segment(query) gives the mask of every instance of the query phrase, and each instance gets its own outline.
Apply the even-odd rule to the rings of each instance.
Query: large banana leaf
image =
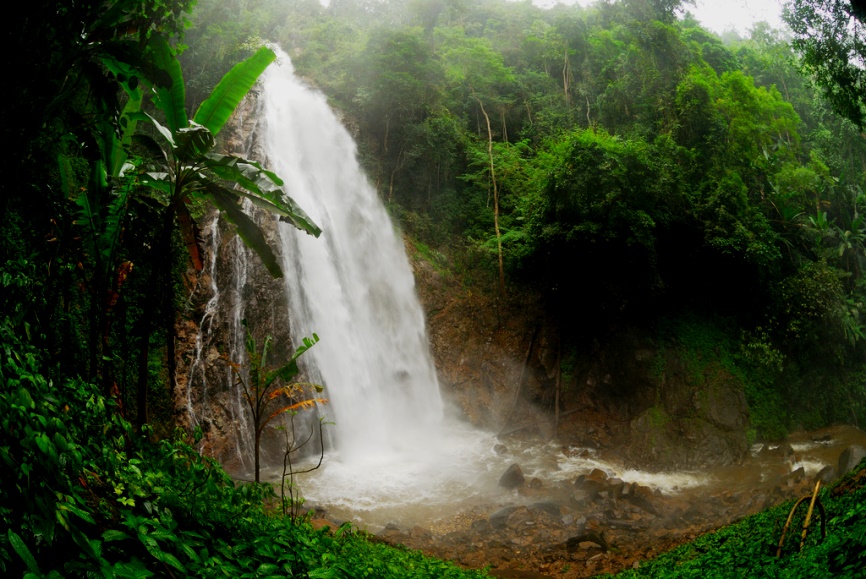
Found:
[[[180,129],[175,133],[176,151],[176,155],[181,162],[192,163],[198,163],[215,145],[215,141],[211,132],[205,127],[194,122],[192,122],[189,127]]]
[[[284,383],[288,383],[300,372],[297,363],[297,359],[305,352],[319,341],[318,335],[313,333],[312,338],[303,337],[303,343],[295,352],[290,360],[285,365],[267,373],[265,377],[264,387],[268,388],[277,378],[281,379]],[[316,389],[320,391],[318,387]]]
[[[232,114],[239,103],[244,98],[267,67],[277,57],[269,47],[262,47],[251,57],[234,66],[223,78],[210,95],[200,106],[194,117],[194,121],[205,126],[216,136]]]
[[[238,198],[236,193],[213,183],[206,183],[206,189],[214,203],[228,220],[236,226],[237,233],[248,247],[257,253],[268,271],[274,278],[283,278],[283,273],[273,252],[267,243],[263,233],[251,218],[244,213],[237,203]]]
[[[283,181],[272,172],[265,170],[259,163],[230,155],[209,154],[207,168],[223,179],[236,182],[245,189],[234,192],[249,199],[255,205],[279,216],[283,220],[316,237],[321,234],[321,230],[300,207],[297,203],[282,190]]]
[[[127,152],[131,143],[138,122],[131,115],[139,112],[142,101],[142,94],[140,89],[133,90],[120,118],[120,122],[122,129],[122,138],[114,143],[114,152],[112,156],[112,165],[110,169],[112,177],[119,177],[128,158]]]
[[[171,86],[156,86],[154,99],[157,107],[164,113],[166,124],[172,133],[188,126],[188,119],[185,106],[185,87],[180,64],[165,38],[158,34],[154,34],[148,42],[148,48],[151,52],[154,65],[168,74],[171,80]]]

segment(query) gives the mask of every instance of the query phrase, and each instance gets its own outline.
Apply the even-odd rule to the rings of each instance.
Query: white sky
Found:
[[[687,10],[691,12],[705,27],[719,34],[732,28],[742,35],[746,33],[753,23],[764,20],[777,29],[784,26],[781,16],[783,0],[726,0],[722,1],[702,0],[696,0],[696,6],[686,6]],[[595,0],[532,0],[538,6],[549,6],[557,3],[572,4],[577,2],[583,5],[591,4]]]
[[[706,28],[719,34],[732,28],[744,37],[753,23],[760,21],[765,21],[775,28],[782,28],[786,26],[781,19],[782,7],[785,0],[696,0],[695,6],[685,6]],[[532,0],[536,6],[548,7],[557,3],[570,4],[578,3],[582,5],[592,4],[595,0]],[[319,0],[322,4],[327,6],[330,0]]]

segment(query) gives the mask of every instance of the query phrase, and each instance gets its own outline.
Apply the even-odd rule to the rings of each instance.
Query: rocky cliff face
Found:
[[[178,383],[175,398],[176,420],[179,425],[190,430],[198,425],[202,430],[201,452],[217,459],[233,472],[249,471],[252,463],[252,427],[246,402],[235,384],[228,362],[244,365],[247,361],[244,345],[245,330],[240,320],[246,320],[259,347],[267,335],[272,337],[272,358],[286,360],[294,350],[291,340],[285,288],[282,280],[272,278],[256,255],[246,248],[229,223],[213,212],[200,218],[206,266],[203,272],[190,272],[188,276],[190,292],[187,301],[187,309],[178,322],[178,340],[177,353]],[[255,137],[260,117],[256,96],[253,92],[238,108],[232,120],[220,134],[223,151],[268,163]],[[263,464],[282,458],[281,434],[270,429],[263,443]],[[271,247],[278,253],[275,217],[265,216],[259,222]],[[246,211],[256,213],[256,208],[248,207]]]
[[[468,288],[457,277],[430,263],[408,243],[421,299],[426,311],[433,350],[443,392],[474,424],[505,434],[557,439],[564,444],[600,448],[608,457],[648,469],[695,468],[730,464],[741,460],[747,452],[748,411],[741,383],[721,368],[709,366],[700,373],[690,372],[674,352],[659,352],[648,335],[635,328],[620,328],[580,352],[561,352],[555,321],[548,318],[537,295],[527,291],[515,291],[501,300],[480,285]],[[559,420],[556,424],[557,375],[560,379]],[[561,373],[558,364],[567,367]]]

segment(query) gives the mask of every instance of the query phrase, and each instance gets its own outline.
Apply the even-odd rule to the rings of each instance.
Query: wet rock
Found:
[[[823,484],[831,483],[836,477],[836,472],[835,468],[831,465],[825,465],[817,474],[815,478],[816,481],[820,480]]]
[[[578,490],[573,492],[571,496],[570,501],[573,505],[579,508],[585,508],[588,504],[594,497],[597,493],[591,493],[582,490]]]
[[[598,480],[607,480],[608,476],[606,472],[598,468],[594,468],[589,474],[588,477]]]
[[[577,489],[585,491],[593,495],[600,492],[608,490],[609,484],[607,480],[607,474],[599,469],[593,469],[593,471],[586,475],[581,475],[575,480],[574,485]]]
[[[653,492],[650,488],[637,483],[633,483],[630,488],[628,494],[624,496],[630,503],[651,514],[658,515],[658,512],[654,506],[655,498],[656,498]]]
[[[506,507],[499,510],[489,517],[489,523],[491,528],[500,530],[505,528],[507,523],[508,518],[512,513],[518,509],[518,507]]]
[[[499,486],[509,489],[513,489],[525,485],[525,479],[522,470],[518,464],[512,464],[499,479]]]
[[[511,531],[518,532],[525,531],[527,527],[534,526],[535,524],[535,519],[527,507],[518,507],[509,514],[505,522],[505,527]]]
[[[314,518],[310,519],[311,526],[316,530],[326,529],[324,530],[328,531],[333,532],[337,530],[340,525],[332,521],[322,518]]]
[[[623,492],[626,487],[626,483],[618,478],[614,477],[609,479],[608,479],[607,483],[612,496],[615,498],[620,498],[623,494]]]
[[[418,541],[428,542],[432,541],[432,535],[430,531],[422,527],[416,525],[409,531],[409,535],[413,540]]]
[[[500,456],[506,455],[508,453],[508,449],[505,445],[501,444],[498,444],[494,445],[493,449],[496,454]]]
[[[783,484],[788,487],[792,487],[805,479],[805,469],[801,466],[787,475],[782,478]]]
[[[594,531],[590,531],[568,538],[565,543],[565,548],[567,552],[571,553],[580,549],[585,549],[591,547],[601,548],[604,551],[608,551],[610,547],[607,541],[602,534]]]
[[[555,518],[559,518],[561,514],[561,510],[560,506],[556,503],[551,501],[542,501],[533,504],[530,506],[530,510],[535,511],[540,511],[548,514]]]
[[[866,455],[866,448],[859,445],[849,445],[840,455],[838,463],[838,472],[839,476],[843,476],[853,469]]]

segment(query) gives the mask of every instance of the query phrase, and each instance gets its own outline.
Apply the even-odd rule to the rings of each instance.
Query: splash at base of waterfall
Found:
[[[627,483],[635,482],[666,494],[676,493],[708,484],[712,476],[695,472],[655,473],[626,468],[600,458],[595,450],[563,447],[552,442],[509,440],[504,446],[494,434],[482,431],[457,420],[445,419],[434,440],[418,441],[418,445],[400,452],[387,451],[371,453],[360,460],[356,457],[347,460],[339,451],[327,452],[321,468],[296,478],[296,483],[307,505],[324,508],[330,517],[351,521],[373,532],[394,521],[402,525],[430,525],[472,508],[486,510],[500,506],[537,502],[543,493],[544,499],[567,503],[576,477],[598,469]],[[545,485],[544,492],[524,494],[498,486],[500,477],[511,464],[519,464],[527,481],[538,479]],[[276,468],[265,472],[266,479],[279,485],[280,473]],[[308,461],[295,466],[299,471],[312,464]]]

